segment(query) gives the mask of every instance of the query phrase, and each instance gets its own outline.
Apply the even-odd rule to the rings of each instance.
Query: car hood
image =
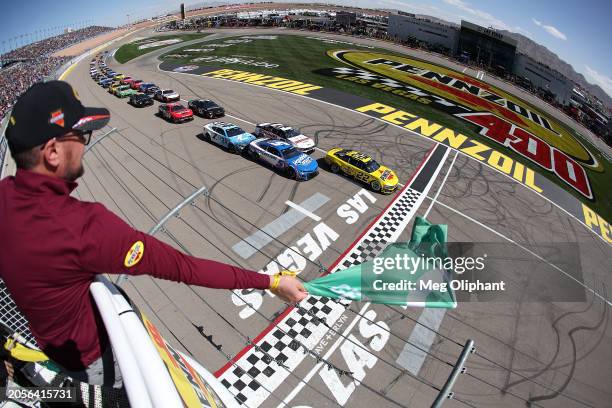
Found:
[[[310,138],[303,135],[297,135],[287,139],[291,141],[291,142],[299,148],[309,148],[314,146],[314,141]]]
[[[299,155],[287,160],[288,163],[299,171],[314,171],[318,168],[318,164],[316,160],[305,154],[301,154]]]
[[[247,144],[256,139],[257,138],[253,135],[245,132],[245,133],[239,135],[233,136],[229,138],[233,143],[243,144]]]
[[[184,109],[184,110],[177,111],[173,111],[172,114],[178,116],[185,116],[192,115],[192,111],[188,109]]]

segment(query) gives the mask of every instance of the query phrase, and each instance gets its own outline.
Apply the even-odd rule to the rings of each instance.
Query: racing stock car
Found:
[[[129,96],[138,92],[132,89],[131,89],[129,85],[122,85],[118,87],[114,90],[114,95],[120,98],[128,97]]]
[[[194,99],[188,101],[188,107],[192,109],[194,113],[209,119],[221,117],[225,115],[224,109],[211,100]]]
[[[139,90],[140,89],[140,85],[144,83],[144,81],[139,79],[138,79],[131,81],[130,87],[135,90]]]
[[[301,180],[307,180],[318,174],[318,163],[308,155],[299,151],[294,145],[286,141],[266,138],[253,140],[246,148],[246,152],[252,159],[269,165],[283,172],[289,178]]]
[[[135,94],[131,94],[128,103],[135,107],[144,107],[149,106],[154,104],[154,102],[152,98],[148,95],[146,94],[139,93]]]
[[[218,122],[213,122],[204,125],[203,132],[204,140],[212,142],[228,149],[230,153],[242,152],[247,145],[257,138],[250,133],[246,132],[236,125],[230,123]]]
[[[298,131],[288,126],[276,123],[260,123],[262,124],[257,124],[254,133],[257,137],[265,137],[285,140],[291,143],[299,150],[305,153],[309,154],[313,152],[315,147],[315,142],[310,138],[305,136]]]
[[[188,121],[193,119],[193,114],[192,110],[185,107],[179,103],[169,103],[160,105],[158,110],[159,116],[165,119],[175,123]]]
[[[161,102],[172,102],[180,100],[180,95],[174,91],[170,89],[160,89],[155,92],[154,97],[156,99]]]
[[[388,168],[377,163],[373,158],[363,153],[353,150],[339,148],[335,148],[328,151],[326,155],[325,160],[333,173],[338,173],[341,171],[345,174],[369,185],[374,191],[384,193],[391,193],[397,189],[399,181],[396,174]]]

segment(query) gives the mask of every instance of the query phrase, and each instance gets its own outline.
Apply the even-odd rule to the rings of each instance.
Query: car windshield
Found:
[[[175,92],[172,90],[165,90],[161,93],[166,94],[172,94]]]
[[[176,104],[175,106],[174,104],[172,109],[175,111],[181,111],[186,109],[183,105],[179,104]]]
[[[236,136],[245,133],[241,128],[237,127],[233,127],[233,128],[226,129],[227,136],[230,137]]]
[[[127,85],[122,85],[124,86],[121,86],[117,89],[122,90],[126,90],[131,88]]]
[[[365,167],[365,171],[369,173],[371,173],[379,169],[381,165],[374,160],[370,160],[372,161],[367,162]]]
[[[218,106],[215,102],[209,101],[203,101],[202,104],[205,108],[211,108],[218,107]]]
[[[288,159],[301,155],[301,154],[298,150],[293,147],[292,147],[285,149],[281,152],[282,156],[286,159]]]
[[[301,133],[294,129],[289,129],[285,131],[285,136],[289,138],[292,137],[299,136],[300,134]]]

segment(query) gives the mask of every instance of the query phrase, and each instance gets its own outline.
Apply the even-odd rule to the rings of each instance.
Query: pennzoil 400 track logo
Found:
[[[593,194],[585,167],[595,171],[603,171],[603,167],[590,152],[571,132],[566,126],[526,102],[491,85],[459,72],[416,59],[366,51],[348,50],[329,50],[328,56],[351,66],[319,70],[318,73],[369,86],[426,104],[477,126],[481,135],[515,152],[553,174],[587,198],[593,199]]]

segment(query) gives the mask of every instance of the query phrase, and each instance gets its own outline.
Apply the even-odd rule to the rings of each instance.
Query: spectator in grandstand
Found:
[[[0,119],[3,117],[13,104],[17,97],[30,87],[33,83],[38,82],[50,75],[62,65],[68,61],[69,57],[41,57],[41,58],[19,62],[0,70]]]
[[[300,281],[291,276],[281,275],[269,276],[222,263],[188,256],[149,235],[134,229],[99,203],[83,202],[69,195],[84,172],[82,161],[85,145],[89,142],[92,132],[106,125],[111,117],[105,108],[84,108],[69,84],[60,81],[35,84],[19,98],[11,114],[6,134],[9,147],[17,166],[17,175],[0,180],[0,236],[4,237],[0,250],[0,274],[16,303],[28,320],[32,331],[41,349],[73,378],[94,384],[119,386],[121,377],[117,365],[112,364],[112,352],[104,326],[89,293],[89,286],[98,273],[144,275],[213,288],[236,289],[243,288],[268,289],[285,301],[297,302],[306,297],[306,291]]]
[[[6,61],[28,59],[34,59],[41,56],[45,56],[87,39],[112,30],[110,27],[91,26],[85,28],[65,33],[60,35],[47,38],[27,45],[14,50],[2,55],[2,60]]]
[[[69,57],[51,57],[50,54],[91,37],[113,30],[109,27],[92,26],[41,40],[6,53],[0,56],[0,120],[6,113],[10,109],[17,97],[32,85],[50,75],[62,65],[68,61]]]

